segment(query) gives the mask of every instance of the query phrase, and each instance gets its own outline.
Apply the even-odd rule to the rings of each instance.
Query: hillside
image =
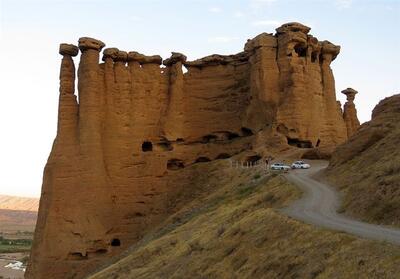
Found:
[[[17,232],[28,232],[32,233],[34,230],[36,222],[39,203],[39,199],[4,195],[0,195],[0,233],[13,234]]]
[[[0,233],[14,233],[19,231],[22,232],[33,232],[35,227],[37,216],[37,212],[31,211],[14,210],[0,209]]]
[[[196,199],[168,219],[157,229],[149,233],[139,242],[126,251],[120,260],[114,258],[104,265],[104,269],[91,276],[92,279],[113,278],[359,278],[363,276],[370,278],[393,278],[400,273],[398,262],[400,255],[400,249],[395,246],[357,238],[344,234],[321,229],[296,221],[281,214],[279,208],[283,207],[299,197],[300,193],[281,176],[274,174],[266,176],[263,171],[255,169],[224,169],[222,164],[208,163],[209,168],[211,187],[214,191]]]
[[[39,200],[38,198],[33,198],[21,197],[4,195],[0,195],[0,209],[15,210],[29,211],[33,211],[38,212]]]
[[[347,214],[360,218],[366,221],[396,226],[400,226],[400,150],[399,146],[400,140],[400,94],[382,100],[373,111],[371,121],[362,125],[358,132],[351,137],[348,142],[338,147],[331,160],[327,173],[329,180],[343,191],[344,197],[343,211]]]

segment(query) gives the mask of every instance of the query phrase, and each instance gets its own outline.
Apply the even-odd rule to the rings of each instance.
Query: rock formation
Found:
[[[61,56],[59,117],[57,135],[44,174],[38,221],[30,263],[26,274],[27,278],[81,278],[111,256],[118,254],[141,238],[147,230],[157,224],[177,208],[177,202],[183,193],[190,193],[190,181],[194,178],[188,166],[208,161],[226,158],[261,145],[268,147],[271,142],[283,146],[292,145],[299,148],[336,146],[347,139],[346,125],[336,100],[334,79],[330,65],[341,49],[328,41],[321,42],[307,33],[311,29],[298,23],[289,23],[278,28],[275,35],[264,33],[247,42],[243,52],[233,55],[212,55],[190,62],[184,54],[176,53],[163,61],[159,55],[150,56],[109,47],[103,51],[103,63],[99,63],[99,55],[105,43],[91,38],[79,38],[79,47],[81,54],[78,72],[78,103],[75,94],[75,69],[72,57],[78,54],[77,46],[63,44],[59,47]]]
[[[358,92],[355,90],[351,88],[347,88],[346,90],[340,91],[347,96],[347,101],[344,106],[343,117],[346,124],[347,130],[347,136],[350,138],[357,130],[360,126],[360,123],[357,116],[357,110],[356,110],[354,102],[355,96]]]

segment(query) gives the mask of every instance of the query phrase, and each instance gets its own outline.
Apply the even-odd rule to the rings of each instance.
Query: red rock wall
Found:
[[[346,128],[336,102],[333,76],[329,65],[339,51],[332,44],[322,43],[307,34],[309,29],[298,24],[281,27],[276,36],[262,34],[247,42],[244,52],[230,56],[212,55],[196,61],[187,61],[184,55],[176,53],[164,61],[165,67],[160,67],[160,56],[146,56],[133,52],[128,53],[114,49],[106,49],[103,53],[104,63],[99,64],[99,53],[105,44],[94,39],[80,38],[79,45],[81,52],[78,74],[79,105],[74,94],[75,70],[72,58],[79,52],[73,45],[61,45],[60,52],[63,56],[60,77],[60,96],[58,132],[45,171],[37,226],[31,260],[26,274],[26,278],[80,278],[111,256],[119,253],[140,239],[148,229],[159,223],[176,209],[176,198],[184,192],[190,192],[190,182],[193,178],[186,167],[193,164],[228,157],[261,144],[268,135],[290,139],[290,143],[298,146],[309,145],[333,146],[347,139]],[[189,70],[183,74],[183,65]]]

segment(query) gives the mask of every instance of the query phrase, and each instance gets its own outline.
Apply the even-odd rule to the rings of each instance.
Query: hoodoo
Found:
[[[326,41],[321,41],[309,34],[310,28],[298,23],[287,23],[278,28],[275,35],[263,33],[246,42],[243,52],[233,55],[212,55],[193,61],[188,61],[185,55],[173,52],[171,57],[163,61],[159,55],[147,56],[134,51],[128,52],[109,47],[103,51],[103,63],[99,63],[100,52],[105,45],[101,41],[90,38],[79,38],[80,60],[78,74],[78,103],[74,94],[75,82],[75,67],[72,57],[78,55],[78,47],[66,44],[60,46],[61,62],[58,131],[44,174],[38,221],[26,278],[82,278],[112,256],[119,254],[140,239],[148,229],[153,227],[179,208],[179,197],[189,192],[193,177],[190,166],[224,158],[262,146],[266,148],[280,146],[288,148],[333,147],[345,141],[359,125],[351,95],[344,109],[344,118],[336,99],[334,78],[330,65],[339,53],[340,47]]]
[[[344,106],[343,117],[346,124],[347,130],[347,134],[349,138],[357,131],[360,126],[360,123],[357,116],[357,110],[356,110],[354,102],[355,96],[358,92],[352,88],[348,88],[340,92],[347,96],[347,101]]]

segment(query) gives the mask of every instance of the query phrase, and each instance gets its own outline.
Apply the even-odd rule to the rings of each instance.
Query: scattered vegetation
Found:
[[[331,165],[327,172],[328,179],[342,190],[344,194],[344,199],[343,210],[346,214],[351,215],[369,222],[400,227],[400,151],[399,147],[400,129],[400,112],[397,107],[400,103],[400,95],[396,95],[381,102],[374,111],[374,118],[369,122],[363,125],[359,131],[346,143],[338,148],[332,157]]]
[[[32,239],[7,239],[1,236],[0,237],[0,253],[4,253],[21,252],[29,251],[31,247],[32,243]]]
[[[256,172],[236,170],[237,174],[233,172],[220,173],[214,187],[214,191],[198,198],[167,220],[160,230],[164,229],[162,233],[149,234],[118,261],[113,263],[89,278],[95,279],[110,278],[362,278],[395,278],[400,272],[398,261],[400,257],[400,248],[391,245],[359,239],[345,234],[319,229],[294,220],[280,214],[279,209],[300,197],[301,193],[280,175],[261,175],[255,181]],[[173,229],[164,230],[172,220],[182,220],[174,223]]]

